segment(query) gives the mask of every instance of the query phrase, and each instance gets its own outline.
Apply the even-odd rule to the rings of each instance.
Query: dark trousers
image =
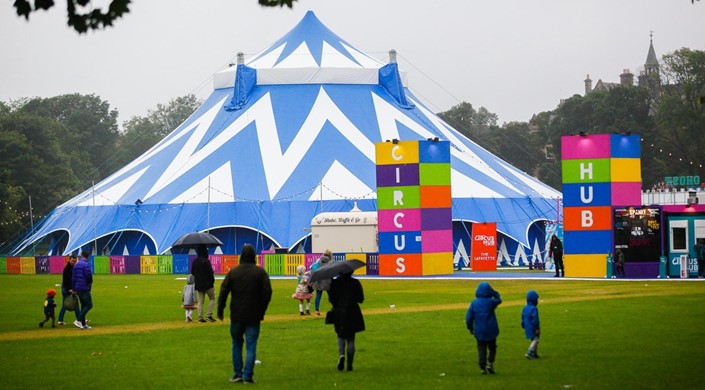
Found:
[[[554,257],[556,276],[560,275],[564,276],[565,272],[564,271],[563,254],[555,254]]]
[[[488,361],[491,365],[495,360],[497,346],[496,339],[482,341],[484,340],[477,340],[477,345],[480,369],[483,370],[486,368]],[[489,349],[489,358],[487,353]]]

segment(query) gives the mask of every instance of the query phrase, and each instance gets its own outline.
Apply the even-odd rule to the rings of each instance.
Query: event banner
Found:
[[[470,268],[474,271],[497,271],[497,237],[496,222],[491,223],[472,223],[472,230],[471,255],[471,261]]]
[[[415,276],[453,273],[452,221],[450,173],[450,143],[446,141],[431,140],[425,141],[401,141],[395,140],[376,144],[376,170],[379,252],[379,275],[388,276]]]

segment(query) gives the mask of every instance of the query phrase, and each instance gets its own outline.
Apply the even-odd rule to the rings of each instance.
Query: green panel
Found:
[[[286,254],[264,254],[264,268],[270,276],[281,276],[285,274],[285,262]]]
[[[168,255],[162,255],[157,257],[157,274],[173,274],[173,257]]]
[[[6,257],[0,257],[0,273],[4,274],[7,273],[7,262]]]
[[[95,256],[94,258],[93,256],[94,273],[97,274],[109,274],[110,272],[110,264],[109,257],[107,256]]]
[[[379,210],[402,209],[415,209],[420,208],[420,191],[419,186],[399,186],[395,187],[379,187],[377,190],[377,201]],[[401,191],[401,202],[404,203],[395,205],[394,202],[395,191]]]
[[[607,159],[589,159],[567,160],[562,160],[562,173],[563,183],[569,184],[572,183],[598,183],[611,182],[610,159],[606,158]],[[588,174],[591,170],[592,177]],[[581,173],[583,176],[581,179]]]
[[[451,185],[451,174],[450,163],[421,163],[419,166],[420,185]]]

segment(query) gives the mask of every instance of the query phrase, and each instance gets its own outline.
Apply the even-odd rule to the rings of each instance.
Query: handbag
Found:
[[[314,289],[313,287],[309,285],[308,287],[307,285],[307,289],[308,293],[313,293]]]
[[[69,294],[65,299],[63,304],[65,309],[69,311],[75,311],[78,305],[78,297],[74,294]]]

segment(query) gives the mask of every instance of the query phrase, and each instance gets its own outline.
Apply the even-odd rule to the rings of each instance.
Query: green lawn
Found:
[[[323,317],[298,316],[298,301],[291,299],[295,279],[273,279],[274,297],[262,326],[255,377],[259,388],[323,389],[334,388],[354,389],[465,388],[476,386],[483,389],[666,389],[700,389],[704,382],[702,370],[705,365],[705,281],[652,281],[498,280],[489,282],[501,293],[504,302],[497,310],[500,326],[496,375],[480,376],[475,343],[464,326],[465,311],[480,280],[394,280],[362,279],[367,301],[362,305],[368,330],[358,335],[355,372],[337,372],[336,337],[331,326],[323,324]],[[93,295],[95,307],[88,316],[94,329],[82,331],[68,325],[57,329],[36,327],[43,316],[41,307],[46,289],[60,282],[60,275],[0,275],[0,308],[0,389],[107,389],[182,389],[223,388],[242,385],[227,382],[232,373],[230,349],[229,322],[184,324],[179,300],[184,282],[173,275],[96,275]],[[527,289],[539,291],[542,332],[539,360],[527,361],[523,356],[528,345],[519,323]],[[66,319],[72,321],[75,314],[68,313]],[[330,309],[324,297],[323,310]]]

